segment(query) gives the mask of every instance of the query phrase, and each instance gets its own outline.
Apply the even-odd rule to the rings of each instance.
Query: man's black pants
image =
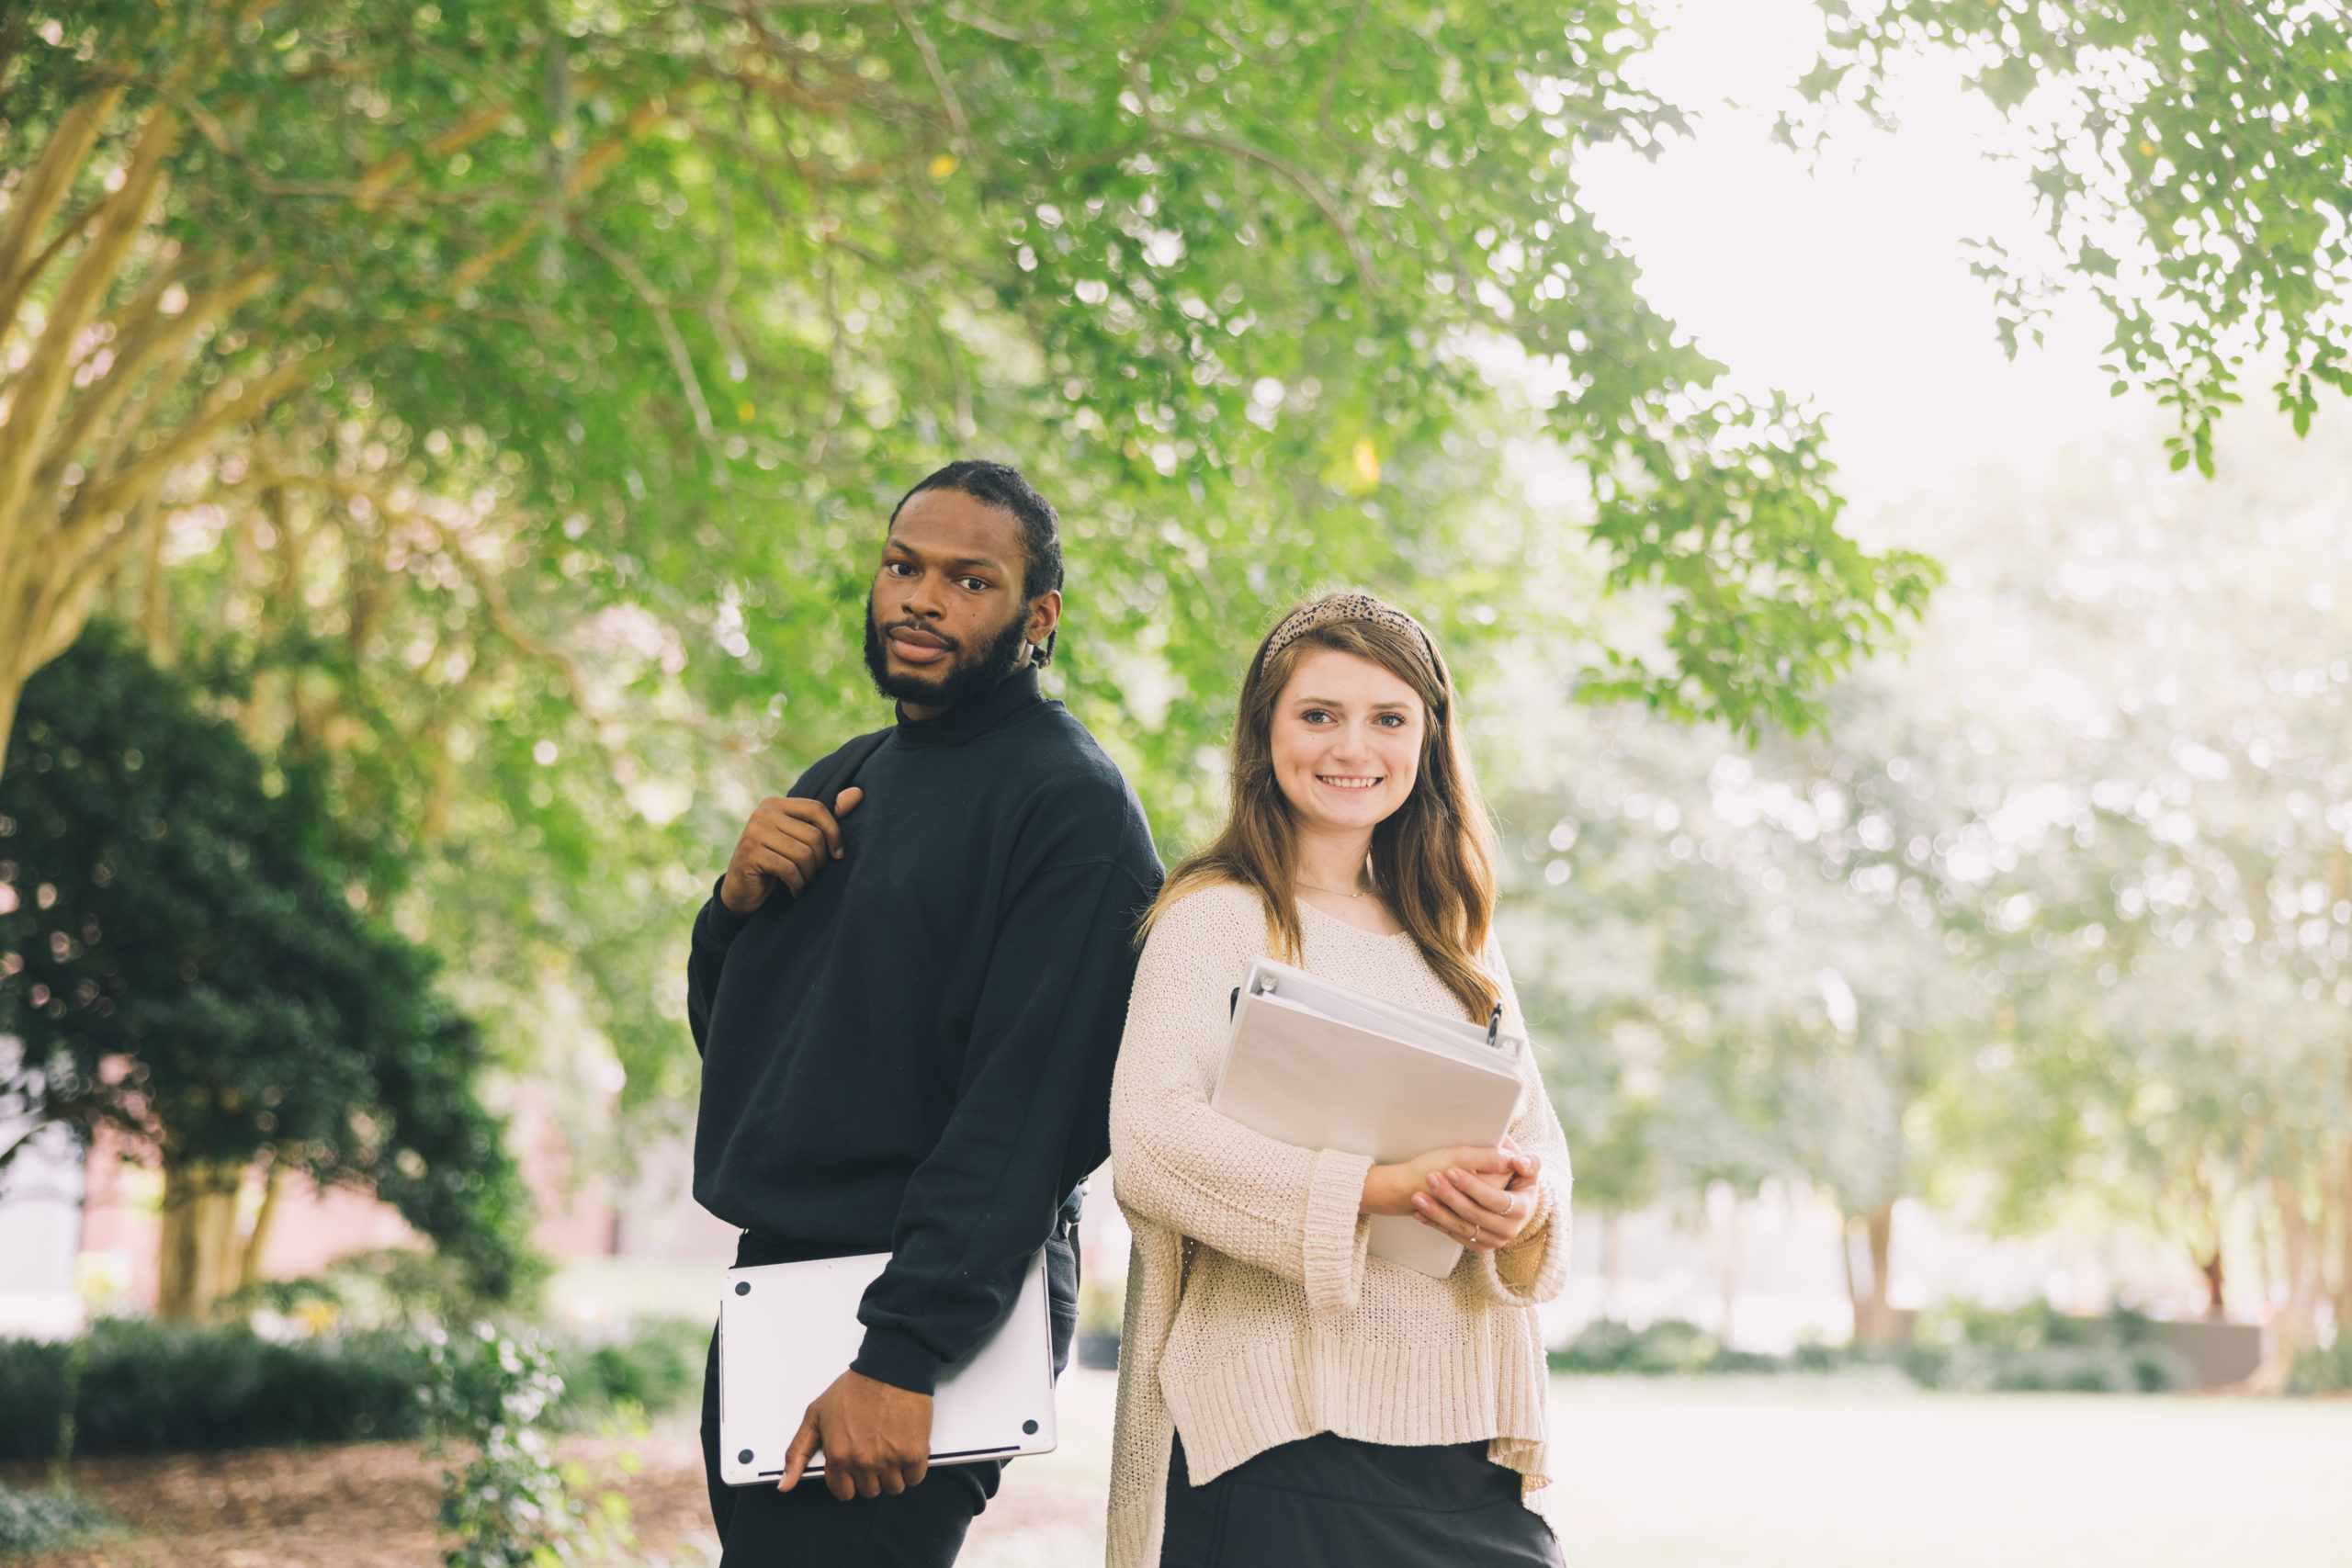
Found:
[[[955,1562],[969,1525],[998,1490],[1001,1461],[931,1468],[922,1483],[900,1495],[838,1501],[826,1490],[821,1476],[807,1477],[788,1495],[768,1484],[732,1488],[719,1480],[717,1337],[715,1334],[706,1376],[701,1434],[713,1517],[722,1546],[721,1568],[948,1568]]]

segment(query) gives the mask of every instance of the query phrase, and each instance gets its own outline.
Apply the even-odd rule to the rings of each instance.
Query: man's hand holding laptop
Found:
[[[810,1460],[820,1450],[824,1456],[823,1483],[840,1500],[899,1494],[922,1482],[927,1473],[933,1404],[933,1396],[909,1392],[851,1371],[843,1372],[808,1408],[789,1448],[778,1491],[790,1493],[799,1482]]]

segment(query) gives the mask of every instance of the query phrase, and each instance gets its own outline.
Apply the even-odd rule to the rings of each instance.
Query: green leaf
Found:
[[[2022,57],[2010,57],[1968,79],[1968,85],[1982,93],[1999,109],[2006,113],[2023,101],[2039,84],[2039,73],[2031,62]]]

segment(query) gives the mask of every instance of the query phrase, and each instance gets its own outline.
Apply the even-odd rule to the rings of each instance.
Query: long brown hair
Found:
[[[1382,604],[1382,619],[1348,618],[1316,624],[1272,645],[1294,621],[1329,607],[1337,595],[1325,595],[1294,609],[1261,642],[1243,682],[1232,739],[1229,817],[1216,840],[1173,870],[1143,925],[1145,931],[1173,902],[1204,887],[1227,882],[1253,889],[1262,901],[1272,951],[1287,962],[1298,962],[1305,936],[1294,889],[1297,858],[1292,809],[1275,777],[1270,735],[1276,705],[1301,659],[1310,649],[1326,649],[1364,659],[1403,679],[1421,698],[1427,719],[1416,782],[1406,802],[1374,828],[1369,854],[1376,890],[1433,971],[1475,1021],[1484,1022],[1500,998],[1499,986],[1479,961],[1491,928],[1496,895],[1493,835],[1461,736],[1454,683],[1433,642],[1411,619]]]

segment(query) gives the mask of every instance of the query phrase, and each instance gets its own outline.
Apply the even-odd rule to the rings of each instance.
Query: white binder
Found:
[[[892,1256],[880,1253],[728,1270],[719,1317],[721,1481],[731,1486],[775,1483],[783,1474],[786,1454],[808,1406],[855,1359],[865,1332],[856,1316],[862,1296]],[[1049,1452],[1057,1444],[1050,1309],[1043,1251],[1032,1258],[1012,1313],[968,1359],[942,1370],[934,1389],[930,1462],[940,1465]],[[820,1454],[808,1464],[806,1474],[822,1475]]]
[[[1464,1021],[1372,998],[1262,957],[1254,962],[1235,997],[1228,1046],[1211,1100],[1212,1108],[1267,1136],[1295,1146],[1335,1149],[1393,1164],[1448,1145],[1498,1145],[1520,1105],[1524,1041]],[[1370,1253],[1436,1278],[1451,1274],[1464,1249],[1442,1234],[1408,1217],[1374,1216],[1370,1223]]]

